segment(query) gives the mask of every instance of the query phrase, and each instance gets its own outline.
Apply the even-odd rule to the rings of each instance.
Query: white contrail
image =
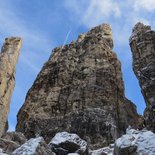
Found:
[[[70,28],[65,38],[62,48],[63,48],[67,41],[70,34],[72,30],[72,28]]]

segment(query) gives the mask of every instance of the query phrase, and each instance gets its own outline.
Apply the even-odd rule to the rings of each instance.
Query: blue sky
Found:
[[[92,27],[102,23],[108,23],[112,26],[114,39],[114,50],[117,54],[122,64],[123,77],[125,84],[125,93],[127,97],[137,105],[138,112],[142,114],[145,107],[145,103],[140,91],[137,80],[132,70],[132,57],[128,41],[131,34],[132,28],[136,22],[140,21],[146,24],[150,24],[154,29],[155,25],[155,0],[86,0],[32,0],[28,1],[20,0],[0,0],[0,39],[0,46],[2,46],[5,38],[9,36],[19,36],[23,38],[23,45],[19,59],[16,72],[16,86],[12,97],[9,116],[9,122],[10,130],[14,130],[16,123],[16,115],[19,109],[24,102],[25,97],[28,90],[32,85],[37,75],[50,55],[53,48],[77,39],[78,34],[88,31]]]

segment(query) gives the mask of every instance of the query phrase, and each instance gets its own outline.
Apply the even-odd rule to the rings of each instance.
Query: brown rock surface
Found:
[[[145,117],[146,121],[146,125],[148,129],[150,129],[155,132],[155,31],[151,30],[151,26],[147,26],[141,23],[137,23],[133,29],[133,31],[132,35],[130,39],[130,44],[133,56],[133,69],[139,81],[142,93],[146,102]]]
[[[9,109],[10,101],[12,93],[14,88],[15,82],[15,68],[18,58],[21,46],[21,39],[19,38],[10,37],[12,38],[7,38],[6,37],[5,42],[1,50],[0,57],[0,136],[7,130],[8,126],[7,122]]]
[[[97,148],[113,142],[120,134],[124,133],[127,126],[130,125],[135,127],[136,122],[139,116],[137,114],[135,105],[125,98],[124,93],[124,84],[122,79],[121,64],[116,55],[112,50],[113,46],[112,33],[110,26],[106,24],[104,24],[91,29],[90,31],[79,36],[77,42],[71,42],[70,44],[54,49],[52,54],[48,61],[45,64],[27,95],[25,102],[18,114],[18,123],[16,129],[24,133],[28,138],[40,135],[44,137],[46,141],[50,141],[53,136],[58,132],[67,131],[73,133],[77,133],[82,138],[88,141],[89,145],[93,148]]]
[[[20,147],[20,145],[13,141],[1,138],[0,139],[0,149],[4,150],[2,151],[9,154],[13,152],[13,151],[19,147]]]
[[[9,132],[5,133],[3,136],[2,134],[2,138],[10,141],[13,141],[20,145],[24,144],[27,140],[26,138],[22,133],[18,132]]]
[[[2,151],[8,154],[10,154],[16,149],[20,147],[20,145],[21,145],[27,141],[26,137],[21,133],[17,132],[8,132],[3,135],[2,136],[0,139],[0,149],[4,150]],[[1,155],[1,152],[0,154]]]

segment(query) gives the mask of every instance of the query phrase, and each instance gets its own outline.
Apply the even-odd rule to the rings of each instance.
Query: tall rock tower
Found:
[[[132,36],[131,34],[130,40],[130,44],[133,56],[133,69],[139,81],[142,93],[146,102],[146,108],[144,114],[146,120],[146,124],[147,128],[153,130],[151,131],[155,132],[155,31],[151,30],[151,26],[147,26],[141,23],[137,23],[133,29]]]
[[[0,136],[7,130],[8,126],[8,115],[10,103],[11,96],[15,85],[15,67],[18,60],[19,53],[20,53],[21,44],[21,39],[19,38],[10,37],[12,38],[7,38],[6,37],[5,42],[1,50],[0,57]]]
[[[125,98],[124,93],[124,84],[122,79],[121,64],[116,55],[112,50],[113,46],[112,32],[110,26],[106,24],[102,24],[79,36],[76,42],[72,42],[68,45],[62,46],[54,49],[51,56],[42,69],[30,90],[29,90],[24,104],[18,114],[18,118],[17,131],[24,132],[28,138],[40,135],[44,137],[48,141],[54,136],[56,132],[65,131],[76,133],[89,142],[91,147],[95,148],[106,145],[112,142],[125,131],[128,125],[135,126],[137,125],[138,114],[137,114],[135,105]]]

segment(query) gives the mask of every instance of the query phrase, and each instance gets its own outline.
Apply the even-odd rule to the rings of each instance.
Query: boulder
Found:
[[[88,146],[86,141],[82,140],[79,136],[75,134],[71,134],[67,132],[60,132],[62,133],[57,133],[54,137],[49,144],[49,146],[53,152],[54,152],[59,155],[66,155],[70,153],[77,153],[81,155],[86,155],[88,150]]]
[[[155,31],[150,28],[152,27],[148,26],[147,26],[141,23],[137,23],[133,29],[132,36],[131,34],[130,41],[130,45],[133,57],[133,69],[136,76],[138,78],[141,89],[141,91],[144,97],[146,103],[146,107],[144,115],[145,119],[145,124],[147,128],[148,129],[153,131],[154,133],[155,131],[155,45]]]
[[[155,134],[152,132],[147,130],[143,130],[139,131],[134,129],[128,129],[126,135],[124,135],[118,139],[117,139],[115,143],[114,154],[117,155],[151,155],[155,154]]]
[[[13,151],[11,155],[54,155],[56,154],[52,152],[48,147],[48,145],[47,145],[42,137],[37,137],[39,138],[32,138],[22,145],[17,149],[14,151]]]

